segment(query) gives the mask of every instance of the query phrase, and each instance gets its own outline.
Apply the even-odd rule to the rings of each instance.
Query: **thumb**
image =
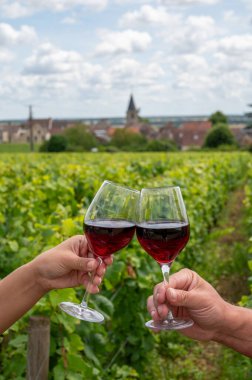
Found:
[[[76,270],[84,272],[92,271],[96,269],[98,265],[98,263],[95,259],[89,258],[84,258],[77,256],[75,256],[71,261],[70,263],[69,263],[72,270]]]
[[[168,288],[166,291],[166,296],[169,303],[170,304],[176,306],[182,306],[190,308],[193,308],[197,306],[198,302],[198,301],[195,297],[192,291],[178,290],[179,289]]]

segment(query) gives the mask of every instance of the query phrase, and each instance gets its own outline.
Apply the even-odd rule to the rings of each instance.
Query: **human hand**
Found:
[[[98,286],[100,285],[108,265],[112,264],[113,260],[112,256],[103,260],[101,264],[99,259],[95,259],[89,251],[86,239],[84,235],[77,235],[63,242],[57,246],[39,255],[32,261],[29,264],[32,268],[35,275],[36,281],[42,288],[44,292],[54,289],[62,288],[75,287],[81,285],[88,286],[88,291],[91,293],[95,293],[99,292]],[[89,285],[90,279],[89,273],[94,274],[93,281]]]
[[[169,284],[161,283],[155,286],[153,296],[148,297],[147,306],[148,310],[154,321],[163,320],[166,318],[170,307],[173,313],[174,317],[191,319],[195,322],[193,326],[179,331],[192,339],[201,340],[215,340],[225,324],[225,317],[229,312],[231,305],[224,301],[213,287],[196,273],[188,269],[184,269],[170,276]]]

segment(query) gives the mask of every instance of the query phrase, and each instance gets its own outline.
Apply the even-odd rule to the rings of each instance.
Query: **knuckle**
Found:
[[[185,291],[181,291],[180,298],[180,299],[183,304],[186,303],[187,299],[187,292]]]

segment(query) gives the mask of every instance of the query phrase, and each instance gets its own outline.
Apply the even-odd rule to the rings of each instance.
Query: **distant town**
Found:
[[[9,143],[30,143],[32,138],[33,144],[41,144],[48,140],[55,135],[61,135],[65,131],[78,125],[85,125],[98,141],[105,144],[110,142],[113,136],[118,129],[125,129],[133,134],[137,134],[142,135],[149,140],[170,140],[174,142],[180,150],[187,150],[193,148],[202,148],[206,137],[212,126],[209,120],[210,115],[188,116],[176,116],[144,117],[140,116],[140,109],[137,108],[133,95],[131,94],[125,116],[120,118],[87,118],[65,119],[51,119],[53,118],[41,119],[33,118],[32,109],[30,106],[30,112],[27,120],[4,120],[0,121],[0,144]],[[252,129],[247,127],[251,120],[251,115],[245,114],[243,115],[227,115],[228,123],[230,129],[239,146],[244,147],[252,145]]]

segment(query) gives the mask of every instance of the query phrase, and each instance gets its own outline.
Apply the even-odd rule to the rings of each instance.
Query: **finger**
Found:
[[[165,304],[161,304],[163,305],[159,305],[157,309],[157,314],[158,312],[159,319],[163,320],[167,317],[169,310],[168,306]]]
[[[147,309],[153,320],[159,320],[160,318],[158,314],[157,310],[154,303],[153,296],[150,296],[147,301]]]
[[[92,285],[93,284],[97,286],[101,286],[100,285],[102,281],[102,278],[100,276],[96,275],[95,275],[92,281]]]
[[[91,279],[85,278],[83,282],[84,287],[85,287],[90,294],[94,294],[99,292],[100,290],[98,286],[90,282],[90,280]]]
[[[70,261],[70,257],[69,255],[68,265],[70,270],[76,270],[84,272],[91,272],[95,270],[98,266],[98,262],[94,259],[84,258],[77,256],[72,256]]]
[[[111,265],[113,262],[113,255],[110,256],[104,259],[104,263],[107,265]]]
[[[154,294],[154,302],[156,306],[157,308],[159,304],[161,304],[165,303],[166,299],[166,288],[167,288],[164,283],[159,283],[161,284],[156,285],[154,289],[153,296]]]
[[[99,263],[96,271],[96,274],[101,277],[103,277],[105,273],[106,269],[106,267],[104,263],[101,263],[100,265]]]
[[[179,290],[171,288],[168,288],[166,291],[167,300],[171,305],[188,307],[189,308],[197,308],[199,303],[201,302],[202,304],[202,297],[199,295],[195,294],[195,292],[191,291]]]
[[[196,273],[190,270],[185,268],[176,273],[172,275],[171,276],[169,280],[169,286],[172,288],[180,289],[185,290],[189,290],[196,286],[200,278]]]

